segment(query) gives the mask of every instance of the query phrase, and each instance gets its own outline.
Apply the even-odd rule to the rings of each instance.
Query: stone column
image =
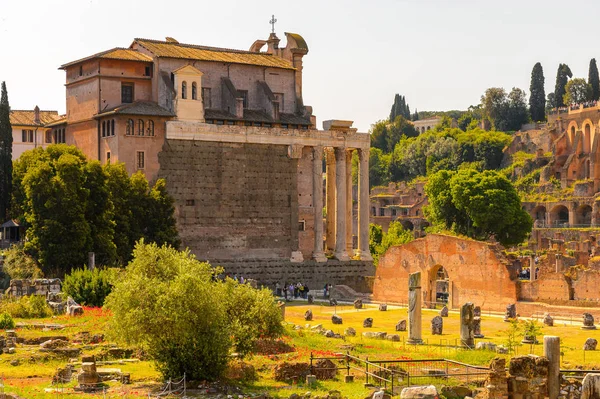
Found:
[[[369,149],[358,149],[359,161],[358,180],[358,251],[361,260],[372,261],[372,257],[369,248],[369,219],[370,215],[369,178]]]
[[[530,280],[531,282],[535,281],[535,271],[536,267],[535,262],[535,257],[536,256],[532,255],[530,257]]]
[[[349,256],[351,256],[353,252],[353,208],[352,185],[352,161],[353,149],[346,150],[346,218],[345,216],[346,224],[346,249]]]
[[[409,274],[409,281],[408,316],[408,325],[409,337],[408,342],[411,344],[422,344],[421,331],[422,333],[421,303],[422,299],[421,295],[421,272],[417,272]]]
[[[556,336],[544,336],[544,355],[549,361],[547,386],[549,399],[557,399],[559,395],[560,387],[560,338]]]
[[[326,262],[326,258],[323,249],[323,188],[322,167],[323,147],[317,146],[313,148],[313,197],[314,219],[314,240],[313,259],[319,262]]]
[[[336,189],[335,232],[335,258],[342,261],[350,260],[346,248],[346,173],[346,150],[343,148],[335,148],[336,172]]]
[[[329,251],[334,251],[335,247],[335,231],[336,195],[335,191],[336,185],[336,179],[335,156],[334,151],[331,147],[326,150],[326,207],[327,211],[326,216],[326,249]]]
[[[595,227],[596,225],[597,227],[600,221],[598,219],[598,214],[599,208],[595,200],[592,206],[592,210],[591,225]],[[593,181],[596,183],[596,180]],[[593,191],[596,192],[597,192],[597,190]]]
[[[464,304],[461,308],[460,319],[460,337],[462,345],[468,348],[474,348],[474,304],[469,302]]]
[[[555,272],[558,273],[562,272],[562,256],[560,253],[556,253],[558,254],[555,254],[555,261],[556,259],[555,266]]]

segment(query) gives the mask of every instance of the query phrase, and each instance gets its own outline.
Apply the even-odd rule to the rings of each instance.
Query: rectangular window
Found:
[[[195,200],[193,199],[187,199],[186,202],[186,206],[194,206],[195,204]]]
[[[246,90],[238,90],[238,98],[242,98],[243,100],[243,108],[246,109],[248,108],[248,91]]]
[[[142,151],[138,151],[137,154],[137,169],[144,169],[145,167],[145,153]]]
[[[111,158],[111,152],[109,151],[110,152],[106,152],[106,163],[109,164],[110,164]]]
[[[152,72],[152,68],[151,66],[147,66],[145,67],[144,76],[151,76]]]
[[[299,231],[305,231],[305,220],[301,220],[300,222],[299,220]]]
[[[49,144],[52,143],[52,135],[53,137],[52,131],[49,130],[45,132],[45,143]]]
[[[379,210],[380,212],[380,216],[385,216],[385,213],[384,208],[380,208]]]
[[[33,130],[22,130],[22,142],[27,143],[33,143]]]
[[[122,83],[121,85],[121,89],[122,103],[133,103],[134,95],[134,84],[130,83]]]
[[[210,109],[212,108],[211,97],[211,88],[203,87],[202,90],[201,95],[203,103],[205,109]]]

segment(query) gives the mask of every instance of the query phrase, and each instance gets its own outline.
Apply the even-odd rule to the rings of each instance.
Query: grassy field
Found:
[[[372,305],[358,311],[351,306],[331,307],[317,304],[309,305],[303,302],[287,304],[286,312],[287,334],[283,339],[295,348],[293,352],[276,355],[255,356],[246,360],[255,367],[260,378],[257,382],[241,385],[237,382],[229,382],[229,385],[238,385],[246,394],[257,394],[266,391],[276,397],[287,398],[293,393],[303,394],[310,390],[315,396],[336,389],[351,399],[365,398],[370,389],[363,387],[364,375],[354,372],[356,379],[354,383],[343,383],[344,370],[339,372],[337,379],[329,381],[319,381],[316,387],[307,387],[301,383],[293,384],[274,381],[273,367],[281,362],[308,362],[312,353],[316,357],[328,357],[347,352],[362,359],[367,357],[371,360],[446,358],[474,365],[486,365],[498,354],[488,351],[465,350],[455,347],[459,340],[459,313],[452,312],[445,318],[443,335],[432,336],[430,332],[430,321],[440,311],[423,309],[423,335],[424,345],[415,346],[406,344],[407,332],[395,332],[396,322],[407,318],[406,309],[391,307],[386,312],[382,312]],[[131,384],[125,385],[115,382],[106,383],[107,393],[81,394],[73,391],[74,383],[56,387],[51,385],[51,379],[57,369],[67,364],[70,360],[39,351],[39,346],[17,345],[16,354],[0,354],[0,369],[5,391],[16,393],[25,398],[130,398],[147,397],[148,391],[157,389],[160,385],[160,377],[149,360],[131,363],[114,360],[109,365],[97,367],[119,368],[123,372],[131,374]],[[63,335],[68,337],[72,345],[81,348],[84,354],[93,354],[100,357],[115,345],[106,341],[94,346],[75,341],[78,334],[85,331],[95,334],[105,334],[110,314],[99,309],[87,308],[84,316],[73,318],[62,316],[39,320],[16,320],[27,324],[38,323],[51,323],[64,325],[64,329],[53,331],[44,331],[38,328],[17,328],[17,337],[30,338]],[[582,347],[587,337],[598,337],[598,332],[581,330],[578,326],[565,325],[560,321],[553,327],[544,327],[543,334],[560,336],[562,344],[562,368],[587,367],[600,367],[600,354],[596,351],[583,353]],[[498,316],[482,315],[482,332],[486,338],[476,340],[505,344],[508,325]],[[312,326],[320,324],[325,328],[341,334],[350,326],[357,330],[357,336],[340,339],[327,338],[306,328],[294,330],[293,325],[305,326],[304,313],[309,307],[313,312],[313,321],[308,323]],[[393,342],[386,340],[366,339],[361,334],[366,331],[382,331],[400,334],[401,342]],[[542,345],[521,345],[517,349],[518,354],[542,354]],[[333,325],[330,318],[334,312],[343,318],[343,325]],[[373,328],[362,328],[362,322],[367,317],[374,318]]]

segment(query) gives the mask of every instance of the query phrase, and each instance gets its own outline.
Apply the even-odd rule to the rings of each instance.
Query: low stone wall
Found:
[[[261,285],[273,289],[277,281],[282,287],[285,282],[300,283],[307,284],[310,289],[322,289],[326,283],[334,285],[346,285],[359,292],[370,292],[372,288],[372,278],[375,274],[375,269],[372,262],[358,261],[348,261],[344,262],[332,259],[322,263],[311,261],[306,261],[299,263],[294,263],[284,260],[250,260],[238,261],[232,260],[228,261],[210,262],[214,265],[223,267],[226,274],[242,276],[246,279],[255,279]]]
[[[569,282],[566,277],[562,274],[553,273],[544,275],[537,280],[532,282],[526,281],[519,281],[519,300],[532,301],[543,301],[545,302],[557,300],[562,301],[570,299],[570,287]]]

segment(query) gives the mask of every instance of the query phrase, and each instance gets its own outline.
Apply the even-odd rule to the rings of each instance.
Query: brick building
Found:
[[[66,128],[66,142],[77,146],[91,159],[107,162],[123,162],[130,173],[141,171],[151,180],[161,177],[166,179],[169,192],[175,199],[177,221],[183,243],[199,257],[224,264],[241,260],[261,260],[324,263],[326,251],[343,264],[353,256],[364,261],[361,267],[371,267],[368,243],[369,204],[368,177],[369,135],[357,132],[349,121],[324,121],[322,130],[317,129],[311,107],[304,105],[302,90],[303,57],[309,52],[305,41],[299,34],[285,33],[287,45],[281,48],[275,32],[268,39],[255,41],[248,51],[184,44],[170,37],[164,40],[135,39],[128,48],[114,48],[60,66],[66,73],[66,123],[55,128]],[[358,225],[353,232],[351,158],[354,151],[359,154]],[[323,199],[323,167],[326,163],[326,195]],[[358,236],[358,248],[352,248],[353,234]],[[370,274],[362,268],[359,273],[349,272],[353,276]],[[324,205],[328,210],[323,224]],[[265,276],[254,276],[264,282]]]
[[[59,131],[53,127],[56,123],[61,121],[62,117],[58,115],[58,111],[41,111],[37,106],[32,110],[10,110],[10,121],[12,128],[13,143],[12,152],[12,160],[18,159],[23,152],[40,147],[44,148],[51,144],[64,142],[64,131]]]

